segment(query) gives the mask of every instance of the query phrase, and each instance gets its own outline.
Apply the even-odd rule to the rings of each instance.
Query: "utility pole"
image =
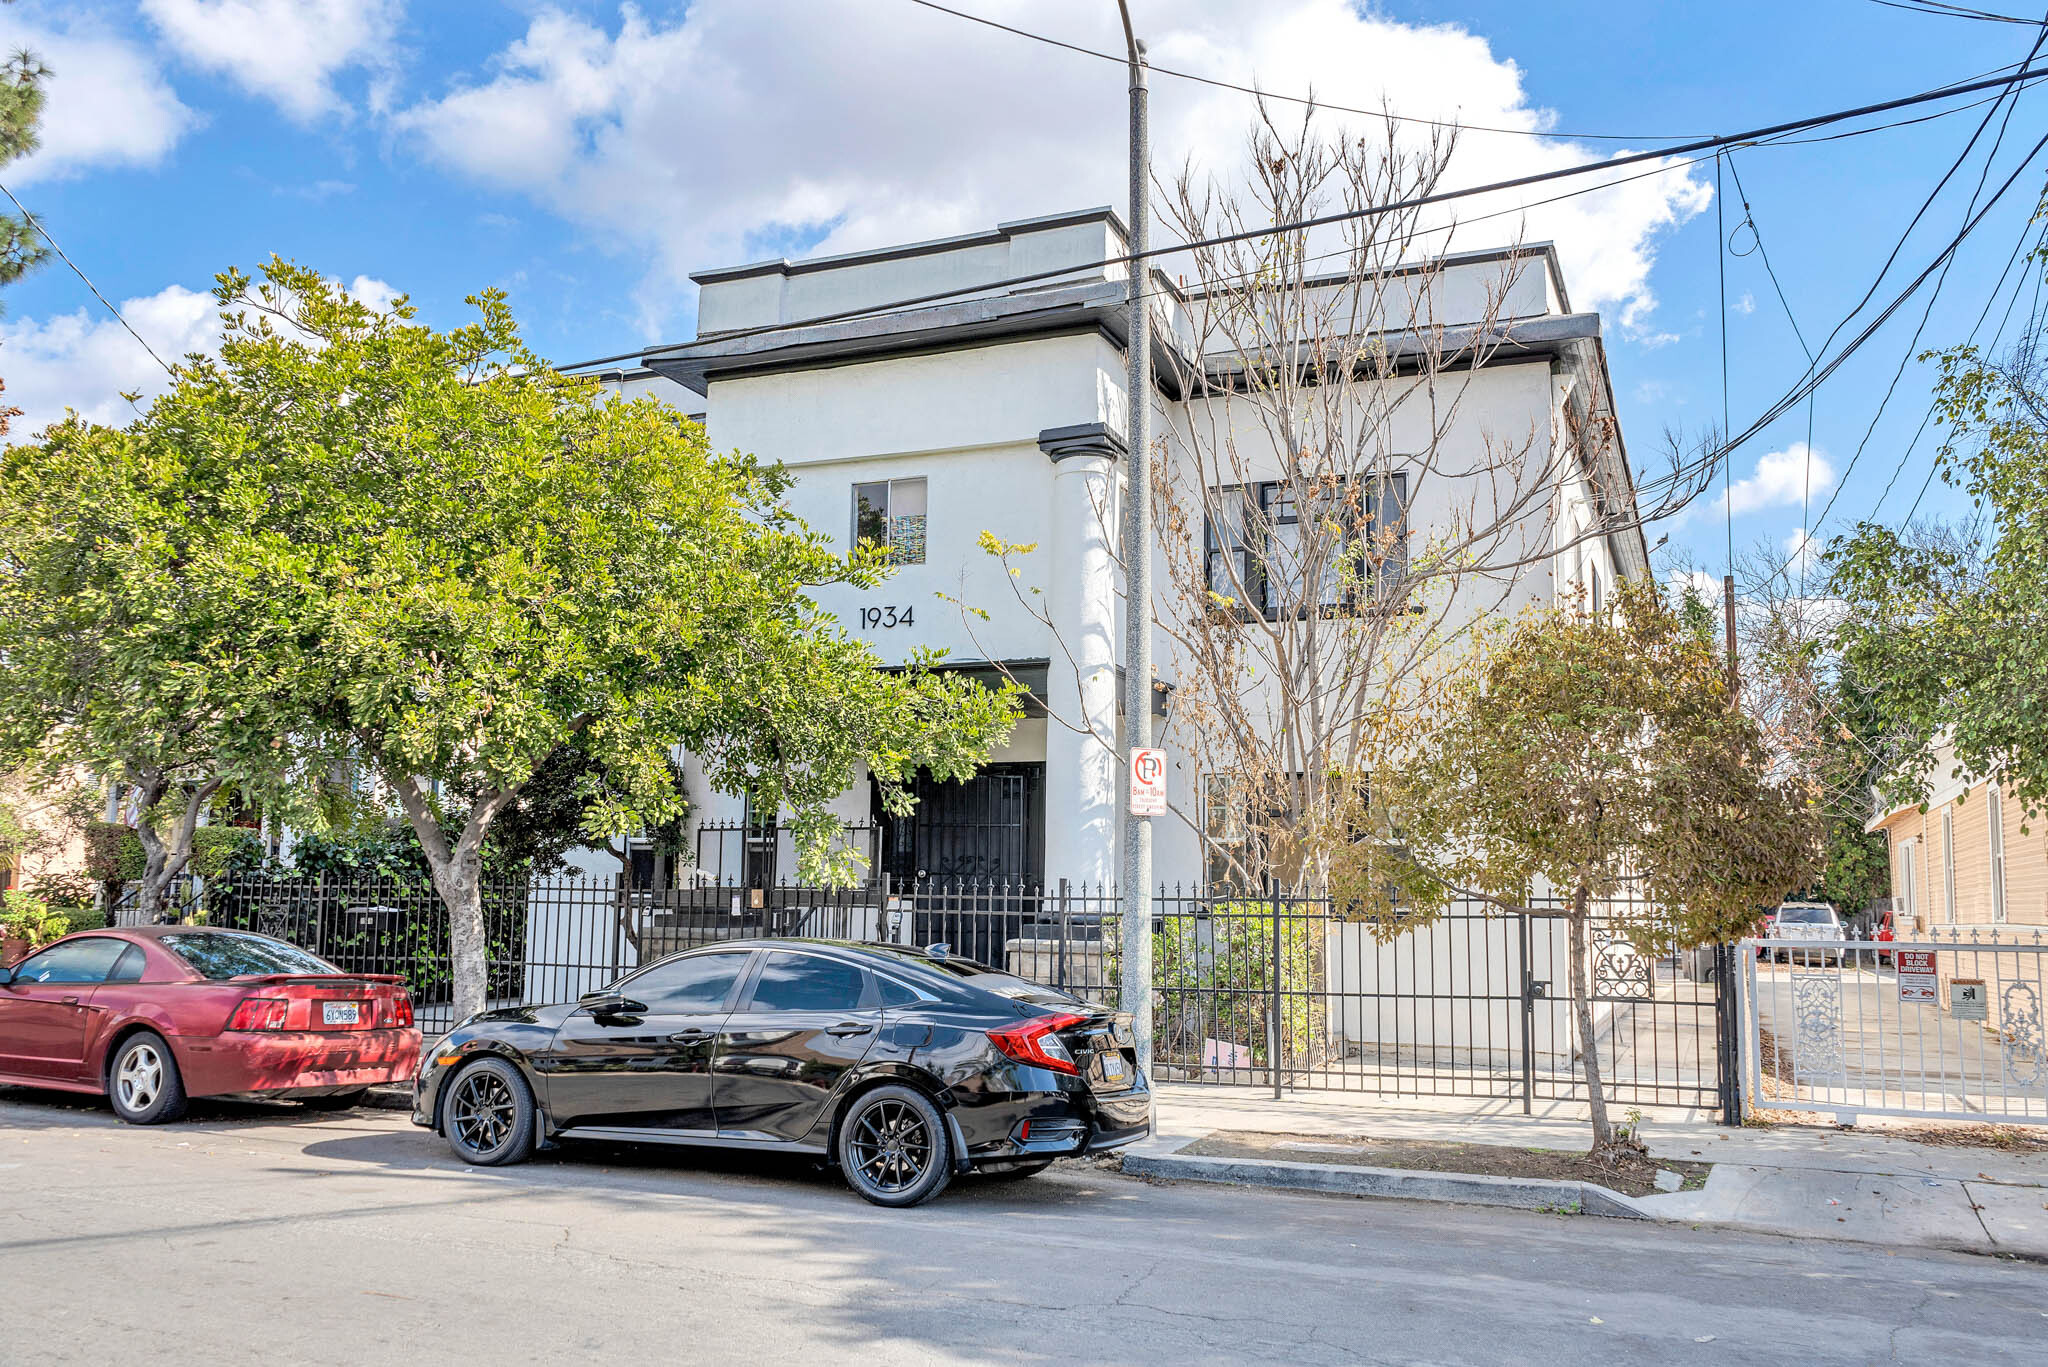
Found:
[[[1736,613],[1734,577],[1732,573],[1724,575],[1724,616],[1727,678],[1730,708],[1739,708],[1739,671],[1736,635]]]
[[[1126,590],[1123,785],[1128,789],[1133,751],[1151,746],[1152,667],[1150,373],[1150,329],[1145,287],[1149,233],[1149,133],[1145,46],[1135,35],[1127,0],[1117,0],[1127,42],[1129,79],[1129,232],[1127,355],[1128,458],[1124,536]],[[1140,1066],[1150,1077],[1153,1036],[1152,1002],[1153,952],[1150,888],[1152,877],[1150,817],[1130,814],[1127,792],[1122,845],[1122,938],[1120,1006],[1132,1019]]]

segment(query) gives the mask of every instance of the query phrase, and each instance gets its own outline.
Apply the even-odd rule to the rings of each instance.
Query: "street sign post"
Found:
[[[1159,816],[1167,813],[1165,750],[1157,748],[1134,748],[1130,753],[1129,814],[1133,816]]]
[[[1935,950],[1898,950],[1895,954],[1899,1000],[1903,1002],[1929,1004],[1938,1003],[1939,993]]]

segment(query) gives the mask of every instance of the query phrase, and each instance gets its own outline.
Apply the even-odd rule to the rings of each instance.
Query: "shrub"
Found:
[[[33,947],[48,943],[67,933],[70,928],[68,918],[55,912],[41,899],[19,890],[12,890],[0,895],[0,931],[5,937],[26,940]]]
[[[96,908],[96,891],[93,879],[84,873],[43,873],[27,881],[25,891],[71,917],[76,929],[80,913],[90,913]]]
[[[1267,1022],[1275,985],[1274,911],[1270,903],[1220,903],[1208,916],[1172,917],[1153,938],[1156,1027],[1161,1059],[1184,1065],[1200,1063],[1205,1039],[1248,1046],[1254,1063],[1264,1067],[1271,1053]],[[1325,1003],[1319,985],[1321,918],[1302,905],[1282,906],[1278,941],[1278,977],[1282,1064],[1311,1058],[1321,1045]]]
[[[261,843],[257,832],[245,826],[201,826],[194,831],[193,852],[188,871],[199,878],[210,880],[220,878],[232,869],[244,866],[261,855]]]
[[[105,883],[124,883],[142,879],[145,867],[145,857],[139,837],[133,828],[121,823],[99,821],[90,823],[85,830],[87,872],[94,880]]]

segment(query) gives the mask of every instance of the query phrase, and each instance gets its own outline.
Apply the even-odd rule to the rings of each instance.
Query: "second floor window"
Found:
[[[1246,617],[1278,618],[1352,613],[1383,599],[1405,573],[1407,478],[1399,473],[1368,482],[1336,482],[1307,491],[1282,480],[1212,489],[1205,531],[1209,587],[1216,600]]]
[[[856,544],[865,542],[886,550],[891,561],[897,564],[923,564],[926,556],[927,481],[922,478],[859,483],[853,486],[852,535]]]

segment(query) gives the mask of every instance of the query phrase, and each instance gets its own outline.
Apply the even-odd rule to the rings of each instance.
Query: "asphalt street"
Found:
[[[904,1213],[867,1207],[831,1177],[799,1164],[668,1151],[565,1150],[508,1171],[466,1170],[440,1142],[389,1111],[317,1115],[290,1107],[199,1106],[183,1125],[128,1128],[86,1099],[1,1089],[0,1362],[33,1363],[836,1363],[1234,1362],[2033,1363],[2048,1359],[2048,1266],[1987,1258],[1574,1217],[1142,1182],[1084,1168],[1016,1183],[963,1180],[933,1205]]]

